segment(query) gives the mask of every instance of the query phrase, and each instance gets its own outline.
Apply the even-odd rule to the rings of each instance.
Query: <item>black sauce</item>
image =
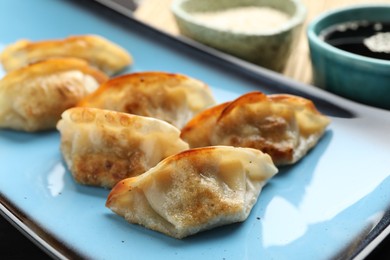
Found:
[[[324,41],[337,48],[356,54],[379,59],[390,60],[390,22],[376,22],[358,21],[354,21],[333,26],[326,29],[321,32],[320,36]],[[372,45],[372,41],[372,40],[381,38],[380,45],[382,46]]]

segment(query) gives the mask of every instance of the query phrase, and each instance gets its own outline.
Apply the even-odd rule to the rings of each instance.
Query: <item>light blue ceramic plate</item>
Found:
[[[134,55],[135,63],[129,71],[157,70],[183,73],[204,81],[211,85],[219,102],[231,99],[251,90],[262,90],[267,93],[284,92],[296,93],[312,98],[320,109],[331,116],[332,123],[322,140],[304,159],[294,166],[284,168],[265,188],[246,222],[214,229],[182,240],[174,239],[138,226],[129,224],[114,214],[104,206],[108,190],[78,185],[73,181],[62,160],[59,148],[59,134],[55,131],[36,134],[30,134],[4,130],[0,130],[0,211],[55,257],[83,257],[93,259],[325,259],[340,256],[349,257],[355,255],[378,237],[389,222],[380,221],[390,203],[390,170],[389,166],[390,144],[390,112],[360,105],[309,86],[305,86],[264,70],[231,61],[229,57],[218,57],[157,32],[91,1],[42,0],[38,1],[0,1],[0,44],[4,46],[21,38],[36,40],[52,38],[62,38],[72,34],[97,33],[127,48]]]

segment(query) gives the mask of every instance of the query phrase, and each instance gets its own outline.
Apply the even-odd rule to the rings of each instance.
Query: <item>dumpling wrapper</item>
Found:
[[[106,109],[160,119],[170,123],[179,128],[183,126],[195,115],[207,108],[216,104],[209,87],[204,83],[198,80],[179,74],[175,74],[160,72],[141,72],[124,75],[114,78],[101,85],[99,89],[81,101],[78,106],[85,106]]]
[[[98,35],[77,35],[66,38],[32,42],[24,39],[11,44],[4,49],[0,55],[0,60],[5,71],[9,72],[23,67],[36,62],[51,58],[70,57],[83,59],[93,66],[109,75],[117,73],[133,62],[131,55],[124,49],[118,45]]]
[[[224,146],[216,146],[188,150],[166,158],[156,166],[145,173],[133,178],[129,178],[119,182],[111,191],[106,202],[106,206],[119,215],[125,218],[128,222],[138,224],[173,237],[180,239],[193,234],[216,227],[232,223],[245,221],[250,213],[263,187],[269,179],[278,172],[269,155],[265,154],[258,150],[249,148],[239,148]]]
[[[35,63],[23,68],[12,71],[0,80],[0,128],[7,128],[26,131],[34,131],[55,129],[56,124],[61,117],[61,113],[67,109],[74,106],[83,98],[90,93],[97,89],[99,85],[108,79],[104,73],[95,69],[83,60],[71,58],[58,58]]]
[[[213,130],[217,122],[219,116],[225,108],[227,106],[231,103],[230,102],[226,102],[209,108],[203,111],[195,116],[182,128],[181,133],[181,138],[186,140],[189,144],[191,148],[196,148],[201,147],[212,146],[211,136],[214,130]]]
[[[260,92],[252,92],[241,96],[235,100],[209,109],[201,113],[192,119],[182,130],[181,138],[190,144],[190,148],[214,145],[226,145],[255,148],[269,154],[276,165],[280,165],[293,164],[302,158],[318,141],[322,136],[326,128],[330,122],[329,118],[321,114],[310,100],[297,96],[282,94],[271,95],[267,96]],[[197,136],[201,136],[198,140]]]
[[[61,150],[66,163],[75,180],[80,184],[98,186],[110,188],[123,179],[143,173],[168,156],[188,149],[188,144],[179,138],[180,130],[161,120],[94,108],[77,108],[67,109],[62,115],[62,119],[58,123],[57,127],[61,135]]]

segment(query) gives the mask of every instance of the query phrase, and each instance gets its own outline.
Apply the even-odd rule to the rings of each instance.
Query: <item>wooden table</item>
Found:
[[[350,5],[370,3],[385,3],[390,4],[390,0],[301,0],[307,8],[307,15],[300,38],[298,45],[290,58],[285,70],[284,70],[283,74],[298,81],[311,84],[312,80],[312,73],[306,34],[307,25],[318,15],[323,12],[329,10]],[[141,0],[140,5],[135,12],[135,17],[142,21],[155,27],[161,30],[175,35],[179,34],[179,32],[172,14],[170,10],[170,7],[172,0]]]

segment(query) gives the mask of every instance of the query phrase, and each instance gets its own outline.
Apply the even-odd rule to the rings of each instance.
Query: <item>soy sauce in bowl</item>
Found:
[[[385,60],[390,60],[390,22],[380,22],[358,21],[353,21],[335,25],[323,30],[319,36],[324,41],[333,46],[348,52],[372,58],[375,58]]]

